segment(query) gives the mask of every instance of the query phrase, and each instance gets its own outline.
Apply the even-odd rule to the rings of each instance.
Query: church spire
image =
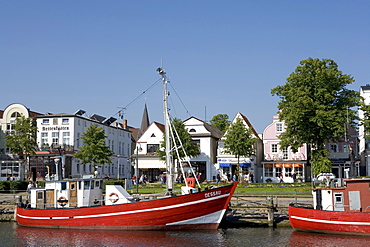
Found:
[[[149,117],[147,109],[147,106],[145,102],[144,110],[141,123],[141,126],[138,133],[138,139],[139,139],[149,126]]]

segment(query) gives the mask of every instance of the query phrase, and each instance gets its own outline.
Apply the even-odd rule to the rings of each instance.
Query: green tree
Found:
[[[328,59],[317,59],[309,58],[300,62],[294,72],[290,74],[285,85],[276,87],[271,90],[272,95],[280,96],[280,102],[278,103],[279,115],[280,120],[285,122],[286,129],[280,136],[281,141],[280,144],[282,148],[286,148],[291,147],[293,152],[297,151],[299,147],[306,143],[312,149],[311,158],[314,174],[316,175],[322,172],[329,172],[331,169],[331,163],[324,145],[326,142],[343,141],[346,131],[344,126],[350,125],[355,126],[356,115],[356,111],[351,109],[359,104],[359,93],[355,91],[347,89],[346,86],[353,83],[354,79],[349,75],[345,75],[338,69],[338,65],[332,60]]]
[[[223,132],[227,132],[226,131],[230,124],[229,117],[227,114],[220,114],[213,116],[211,120],[210,121],[211,125],[216,127]]]
[[[96,171],[96,166],[111,162],[111,157],[114,153],[106,144],[105,140],[107,137],[103,129],[96,124],[93,124],[86,129],[85,133],[82,134],[81,138],[84,144],[74,155],[77,158],[81,160],[81,164],[91,163],[94,168],[94,171]]]
[[[172,147],[177,146],[175,147],[180,147],[182,144],[183,149],[181,148],[178,149],[179,155],[180,156],[178,156],[176,151],[172,152],[172,155],[173,159],[177,160],[181,160],[187,156],[190,157],[194,157],[198,155],[199,155],[199,146],[194,144],[193,144],[191,136],[186,129],[184,124],[180,119],[176,118],[172,120],[172,124],[173,128],[177,133],[179,138],[178,140],[177,136],[174,132],[175,142],[171,135],[170,137],[170,146]],[[157,154],[161,157],[162,160],[165,160],[165,156],[166,154],[165,150],[166,146],[166,142],[165,141],[166,137],[164,134],[163,139],[164,140],[161,144],[161,148],[157,150]],[[184,149],[186,153],[187,154],[185,156]]]
[[[17,154],[25,163],[29,156],[34,154],[38,150],[36,138],[37,128],[36,123],[34,119],[29,117],[27,119],[25,116],[21,116],[16,119],[14,124],[12,128],[13,128],[14,132],[9,133],[5,138],[5,144],[8,149],[10,149],[10,153]],[[29,166],[26,166],[26,174],[29,175]]]
[[[249,157],[255,155],[254,143],[256,142],[257,138],[255,138],[252,129],[246,126],[241,118],[237,118],[235,122],[230,125],[224,137],[224,144],[225,152],[234,155],[237,159],[237,166],[236,171],[241,177],[240,162],[240,157]]]

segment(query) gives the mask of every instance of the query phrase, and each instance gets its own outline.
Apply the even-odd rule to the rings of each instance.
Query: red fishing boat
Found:
[[[231,185],[179,196],[171,196],[143,201],[139,201],[127,193],[120,185],[106,185],[106,197],[103,201],[102,184],[104,180],[94,179],[84,179],[82,180],[74,180],[52,181],[46,182],[46,187],[31,189],[31,205],[18,205],[16,209],[16,219],[18,224],[24,226],[51,228],[98,229],[125,230],[166,230],[189,229],[217,229],[227,208],[237,183]]]
[[[173,184],[172,161],[170,152],[171,148],[169,140],[170,136],[170,122],[167,110],[167,98],[168,94],[166,88],[167,81],[164,70],[159,67],[158,72],[162,77],[164,89],[164,101],[166,148],[167,186],[168,190],[165,195],[151,195],[150,199],[134,197],[127,192],[122,186],[114,185],[107,185],[103,194],[103,180],[98,178],[74,179],[59,179],[60,175],[55,178],[45,181],[45,188],[31,188],[30,203],[19,202],[16,208],[16,220],[19,225],[33,227],[52,228],[87,229],[132,230],[160,230],[197,229],[217,229],[225,213],[236,187],[237,183],[226,186],[212,188],[208,190],[201,191],[188,187],[187,183],[182,189],[182,195],[176,195],[173,190]],[[195,174],[189,161],[191,174]]]
[[[304,231],[324,233],[346,234],[359,235],[365,235],[370,234],[370,179],[346,179],[343,187],[333,187],[317,188],[313,189],[313,206],[293,204],[289,205],[289,217],[291,226],[298,231]]]

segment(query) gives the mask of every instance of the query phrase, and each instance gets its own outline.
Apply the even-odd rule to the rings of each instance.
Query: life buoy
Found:
[[[68,201],[65,197],[61,196],[62,197],[59,197],[57,201],[59,205],[63,207],[66,206],[67,202],[68,204]]]
[[[109,195],[109,199],[112,203],[116,203],[119,199],[119,196],[115,193],[114,192]]]

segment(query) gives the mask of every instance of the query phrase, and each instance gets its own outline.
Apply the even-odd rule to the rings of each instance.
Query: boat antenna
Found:
[[[168,111],[167,100],[168,96],[167,87],[167,83],[169,82],[167,79],[166,73],[162,67],[158,67],[156,71],[157,71],[160,76],[161,74],[163,86],[163,95],[164,117],[165,128],[166,144],[166,165],[167,177],[167,190],[168,194],[172,195],[173,191],[173,176],[172,159],[170,149],[170,133],[169,129],[170,123]]]

